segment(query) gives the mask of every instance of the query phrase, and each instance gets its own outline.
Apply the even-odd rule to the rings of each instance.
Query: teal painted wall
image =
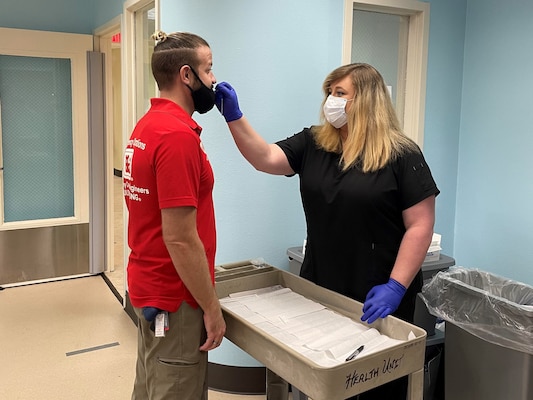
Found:
[[[0,3],[0,27],[9,28],[64,32],[86,34],[91,34],[94,26],[93,16],[94,12],[94,7],[92,1],[70,0],[27,0],[23,1],[17,0],[2,0]]]
[[[443,235],[443,253],[454,257],[459,265],[479,268],[533,285],[533,212],[530,205],[533,197],[532,130],[529,119],[533,104],[529,96],[533,89],[533,23],[533,2],[522,0],[431,0],[425,124],[424,153],[442,193],[438,196],[436,230]],[[203,36],[210,42],[214,55],[214,72],[219,81],[229,81],[237,90],[243,111],[260,133],[269,141],[276,141],[317,122],[321,95],[320,88],[325,75],[341,63],[343,0],[303,0],[262,2],[245,0],[161,0],[162,28],[167,31],[190,30]],[[238,153],[222,118],[215,110],[197,118],[204,128],[203,139],[215,170],[215,202],[219,237],[218,264],[260,256],[282,269],[288,269],[286,248],[300,245],[305,236],[305,225],[300,203],[297,178],[275,177],[256,172]],[[51,1],[27,0],[24,5],[12,0],[0,2],[0,26],[5,27],[88,33],[122,13],[122,1]],[[231,356],[236,366],[250,362],[221,349],[213,355],[221,361]]]
[[[533,285],[533,158],[533,128],[530,120],[533,109],[532,91],[533,87],[533,2],[521,0],[468,0],[464,64],[463,93],[462,101],[455,228],[455,257],[465,267],[475,267]]]

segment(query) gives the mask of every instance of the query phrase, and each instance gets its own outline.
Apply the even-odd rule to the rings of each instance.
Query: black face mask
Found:
[[[201,84],[200,88],[195,90],[188,86],[187,86],[191,91],[192,96],[194,104],[194,108],[198,113],[203,114],[211,110],[215,104],[215,92],[204,84],[192,67],[191,66],[191,70]]]

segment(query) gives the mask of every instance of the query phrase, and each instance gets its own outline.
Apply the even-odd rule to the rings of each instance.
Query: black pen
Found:
[[[363,351],[364,347],[364,345],[362,345],[351,354],[347,357],[345,361],[349,361],[353,359]]]

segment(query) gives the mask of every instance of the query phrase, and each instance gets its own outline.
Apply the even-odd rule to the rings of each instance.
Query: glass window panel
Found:
[[[352,47],[351,54],[351,61],[367,63],[373,66],[380,72],[391,91],[392,100],[401,123],[403,124],[405,85],[405,74],[407,62],[408,24],[408,17],[398,15],[376,12],[364,11],[355,9],[353,13]]]
[[[0,55],[0,95],[2,123],[2,142],[4,194],[4,222],[9,222],[68,217],[74,216],[73,140],[72,135],[72,112],[71,65],[69,59],[42,58]]]

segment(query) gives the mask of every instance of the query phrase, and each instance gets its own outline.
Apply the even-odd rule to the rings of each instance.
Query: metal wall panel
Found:
[[[0,231],[0,285],[14,283],[21,283],[36,280],[49,279],[67,276],[89,273],[89,224],[80,224],[5,231]]]
[[[90,227],[89,231],[90,243],[90,254],[89,258],[90,272],[95,273],[103,272],[105,268],[105,247],[106,243],[105,226],[106,211],[105,206],[105,190],[106,184],[105,179],[105,121],[104,68],[104,54],[99,52],[87,52],[89,125],[89,160],[90,182]]]

